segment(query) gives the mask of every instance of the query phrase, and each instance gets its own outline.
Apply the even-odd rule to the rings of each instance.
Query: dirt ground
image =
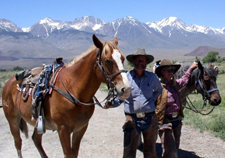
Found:
[[[93,115],[90,121],[89,126],[82,140],[79,152],[79,158],[118,158],[122,157],[123,149],[123,137],[122,126],[124,122],[125,117],[123,111],[123,104],[120,107],[112,109],[104,110],[97,106]],[[183,126],[182,132],[181,143],[180,148],[178,152],[180,158],[225,158],[225,142],[218,138],[213,137],[206,132],[205,133],[201,133],[197,130],[189,126]],[[8,123],[4,115],[3,109],[0,107],[0,158],[13,158],[17,157],[16,148],[15,150],[13,138],[9,129]],[[43,146],[49,158],[63,158],[63,153],[58,136],[57,132],[47,131],[43,137]],[[41,158],[33,143],[31,137],[33,131],[33,127],[29,126],[29,139],[25,138],[24,134],[21,135],[23,141],[22,152],[24,158]],[[102,101],[106,95],[106,92],[98,91],[96,95],[100,102]],[[161,146],[159,138],[156,143],[158,156],[160,158],[161,152]],[[139,151],[137,151],[137,158],[142,158],[143,154]]]

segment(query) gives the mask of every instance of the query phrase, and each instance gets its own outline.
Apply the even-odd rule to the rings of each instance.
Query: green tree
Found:
[[[19,71],[24,70],[22,67],[18,66],[14,67],[13,66],[13,71]]]
[[[208,63],[217,61],[217,57],[219,54],[219,53],[215,51],[212,51],[208,52],[208,53],[203,59],[203,63]]]

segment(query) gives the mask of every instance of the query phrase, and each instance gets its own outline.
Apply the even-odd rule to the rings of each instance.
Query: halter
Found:
[[[205,100],[205,94],[206,96],[206,97],[209,101],[210,95],[208,94],[215,91],[219,91],[219,89],[217,88],[212,89],[207,91],[207,89],[206,91],[202,84],[199,78],[196,82],[198,82],[198,83],[200,87],[203,92],[202,97],[203,95],[203,100]]]
[[[187,95],[188,101],[186,103],[188,104],[188,108],[186,105],[185,108],[186,108],[193,111],[197,113],[199,113],[203,115],[207,115],[211,113],[214,109],[216,107],[211,108],[210,110],[209,109],[210,107],[210,105],[207,105],[207,100],[211,101],[210,100],[210,94],[208,94],[215,91],[219,91],[219,89],[218,88],[214,88],[210,90],[207,91],[204,85],[205,85],[205,83],[203,77],[204,74],[203,73],[200,78],[200,75],[199,70],[198,73],[198,78],[195,82],[195,90],[197,86],[198,83],[203,93],[202,95],[203,99],[203,105],[201,109],[199,110],[195,107],[188,96]],[[205,112],[205,113],[202,111],[208,111],[209,110],[209,111],[209,112]],[[204,68],[203,71],[204,73]],[[189,100],[189,104],[188,102]]]
[[[52,84],[51,83],[52,88],[62,95],[70,101],[75,104],[81,105],[84,106],[96,105],[96,104],[102,108],[104,107],[100,104],[106,100],[108,101],[112,99],[113,101],[117,96],[117,94],[115,94],[115,83],[111,80],[118,75],[123,72],[128,72],[125,70],[120,70],[110,75],[106,72],[104,66],[101,61],[102,51],[106,43],[105,42],[102,49],[98,49],[96,54],[96,58],[95,69],[97,65],[98,65],[100,69],[102,74],[106,77],[107,80],[108,94],[104,100],[100,102],[98,100],[94,95],[93,99],[95,100],[95,103],[88,103],[82,102],[71,93],[66,87],[61,77],[60,72],[59,75],[60,79],[62,83],[62,84],[66,90],[66,92],[63,91],[59,89]],[[112,85],[114,86],[109,86]]]
[[[200,87],[203,92],[202,97],[203,95],[203,100],[209,99],[208,100],[210,99],[210,94],[208,94],[215,91],[219,91],[219,89],[218,88],[214,88],[210,90],[207,91],[204,85],[205,85],[204,82],[203,76],[202,74],[201,81],[200,80],[200,75],[198,72],[198,79],[199,80],[195,81],[195,89],[197,87],[197,83],[198,83]],[[203,81],[203,85],[202,83]],[[203,71],[204,73],[204,70]]]

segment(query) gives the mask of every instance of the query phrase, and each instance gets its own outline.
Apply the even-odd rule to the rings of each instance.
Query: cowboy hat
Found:
[[[146,56],[146,60],[147,64],[151,63],[154,59],[154,57],[152,55],[146,54],[145,49],[138,48],[135,52],[134,54],[131,54],[127,56],[126,57],[127,60],[132,63],[133,62],[133,58],[136,56],[141,55]]]
[[[163,59],[160,64],[155,70],[155,74],[156,73],[158,77],[161,77],[162,73],[161,75],[161,70],[166,67],[171,67],[171,66],[175,68],[175,72],[173,73],[176,73],[178,71],[181,66],[180,64],[172,64],[172,62],[171,61],[167,59]]]

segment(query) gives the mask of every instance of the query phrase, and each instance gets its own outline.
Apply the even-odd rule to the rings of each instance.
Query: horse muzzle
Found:
[[[214,106],[218,106],[221,102],[221,98],[218,92],[214,92],[216,93],[212,93],[209,101],[210,105]]]
[[[124,100],[128,98],[130,96],[131,92],[131,87],[129,86],[127,87],[122,87],[119,91],[117,88],[117,93],[120,100]]]

